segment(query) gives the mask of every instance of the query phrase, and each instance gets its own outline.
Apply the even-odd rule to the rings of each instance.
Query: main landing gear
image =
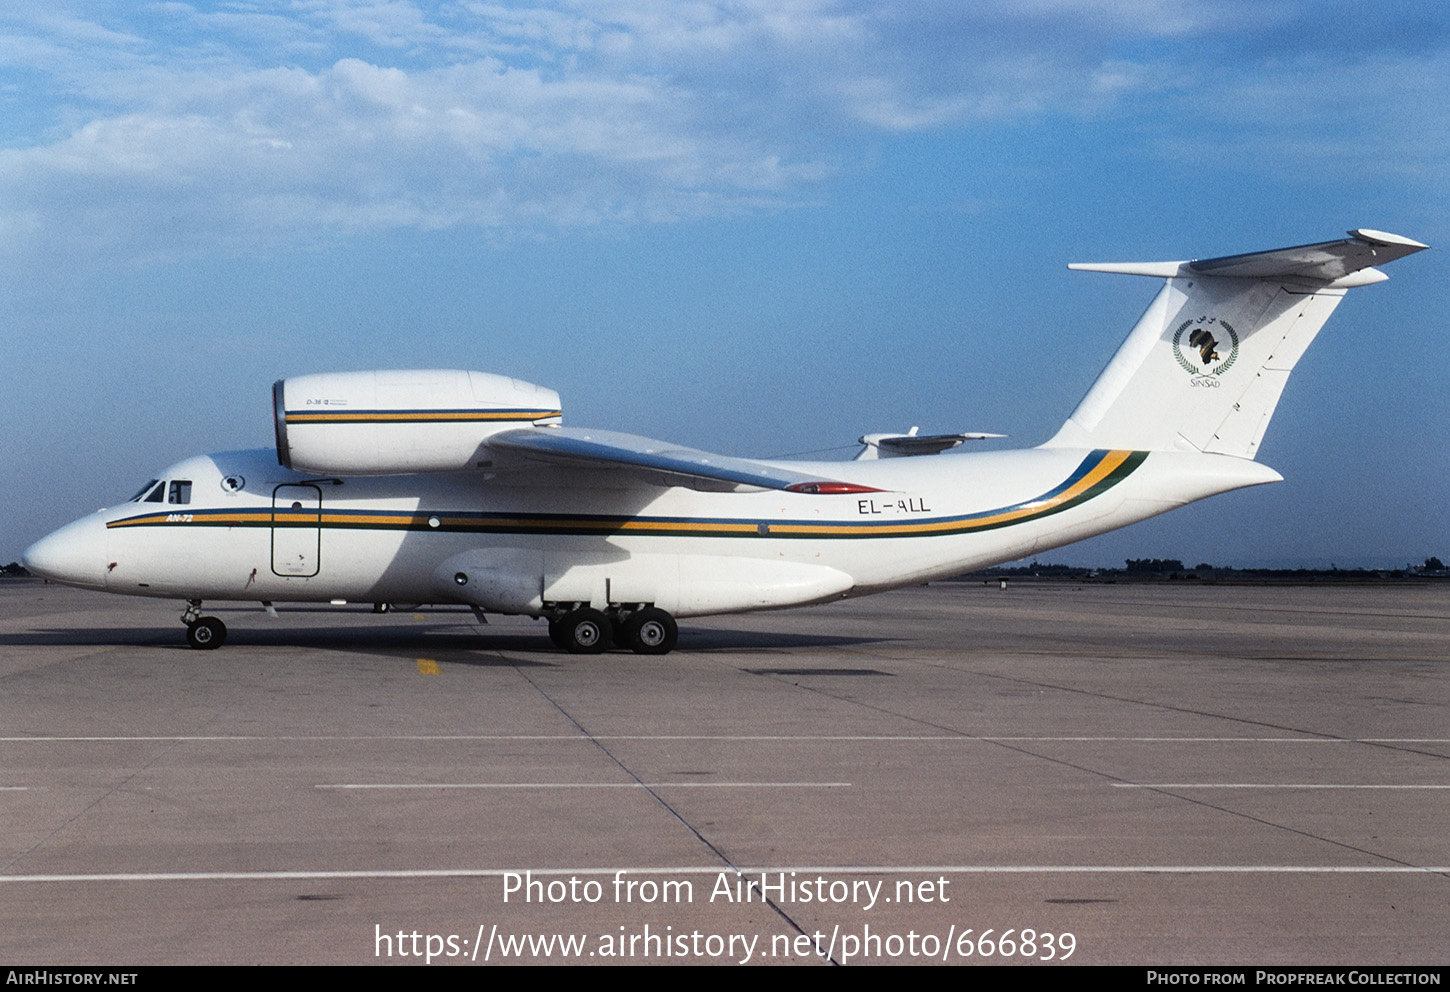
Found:
[[[187,629],[187,641],[192,648],[206,650],[216,649],[222,646],[226,639],[227,633],[226,625],[217,617],[201,615],[201,600],[191,600],[181,618]]]
[[[639,654],[664,655],[675,647],[678,637],[678,628],[674,619],[665,611],[652,607],[645,607],[629,611],[611,611],[613,616],[587,606],[578,606],[549,621],[549,636],[556,646],[571,653],[582,654],[602,653],[611,646],[627,647]]]

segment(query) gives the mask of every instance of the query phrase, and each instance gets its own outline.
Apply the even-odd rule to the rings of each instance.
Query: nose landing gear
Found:
[[[181,618],[187,629],[186,637],[189,645],[194,649],[209,650],[220,648],[225,641],[227,634],[226,625],[218,617],[201,615],[201,600],[191,600]]]

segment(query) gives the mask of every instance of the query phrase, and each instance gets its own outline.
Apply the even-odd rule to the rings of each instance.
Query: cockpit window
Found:
[[[154,488],[142,501],[159,503],[163,501],[166,487],[164,482],[159,482]]]
[[[169,488],[168,502],[172,504],[189,504],[192,484],[191,480],[171,480]]]
[[[136,502],[142,501],[142,497],[146,495],[158,483],[158,479],[152,479],[145,484],[129,501]]]

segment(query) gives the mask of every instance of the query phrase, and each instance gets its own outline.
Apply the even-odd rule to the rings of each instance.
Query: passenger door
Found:
[[[310,577],[318,574],[320,566],[320,538],[321,492],[318,487],[310,485],[280,485],[275,488],[272,516],[272,570],[276,575],[288,577]]]

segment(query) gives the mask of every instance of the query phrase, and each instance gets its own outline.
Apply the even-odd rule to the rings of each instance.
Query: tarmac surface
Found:
[[[508,618],[480,627],[468,612],[284,607],[276,620],[252,606],[210,608],[231,627],[228,645],[212,653],[186,648],[177,603],[111,597],[27,581],[0,582],[0,958],[22,964],[421,964],[669,962],[1446,965],[1450,947],[1450,586],[939,585],[806,610],[687,621],[670,656],[560,654],[536,622]]]

